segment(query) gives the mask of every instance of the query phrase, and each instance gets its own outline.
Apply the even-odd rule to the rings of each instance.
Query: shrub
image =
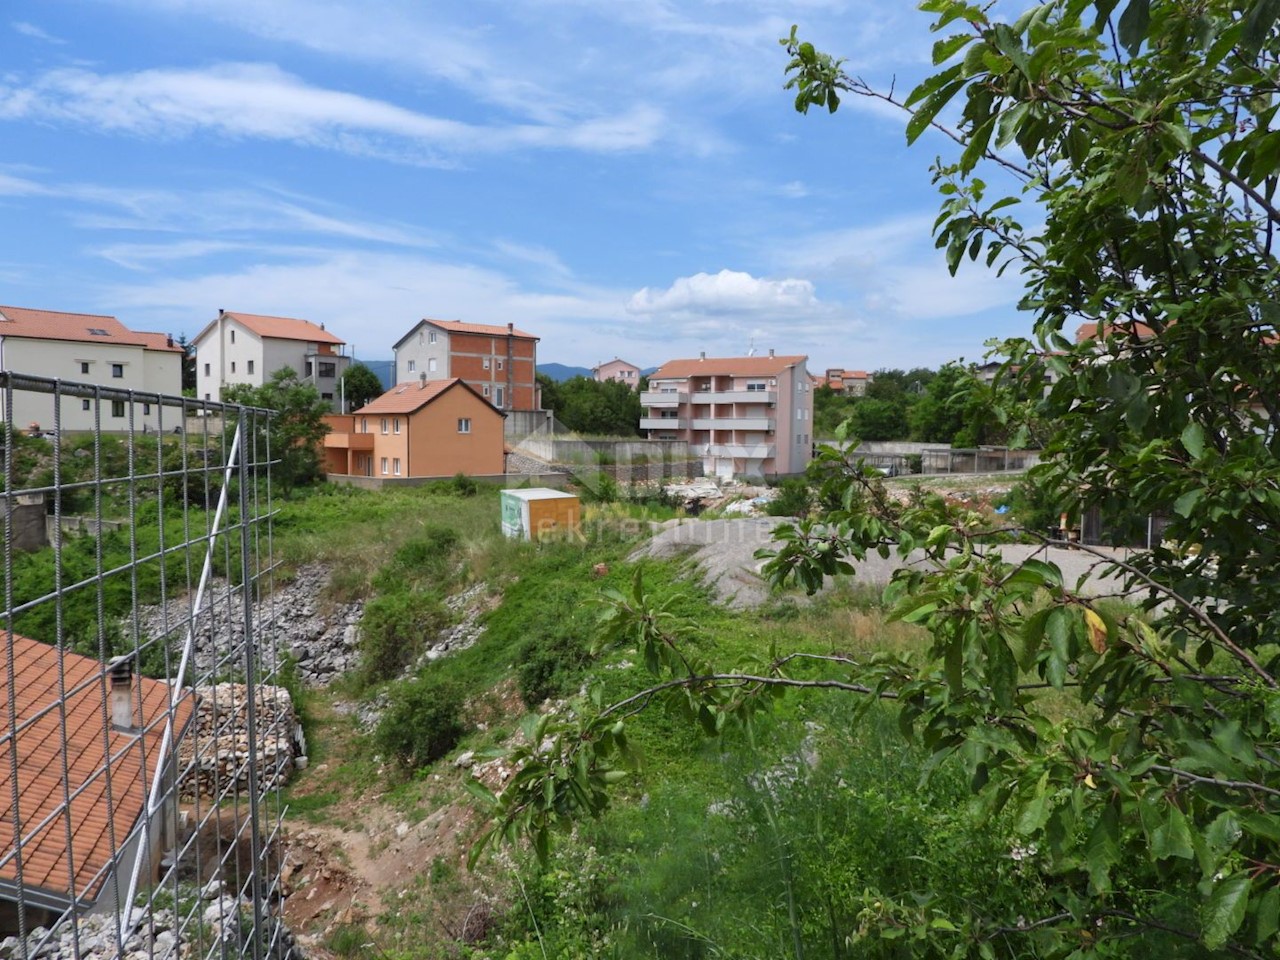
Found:
[[[765,505],[765,512],[771,516],[803,517],[807,514],[812,504],[812,493],[804,478],[788,478],[783,480],[779,486],[779,492],[776,498]]]
[[[463,691],[456,685],[428,675],[400,684],[391,691],[390,704],[383,714],[375,733],[375,742],[382,751],[393,758],[406,770],[417,769],[441,758],[452,749],[467,731],[462,716],[464,704]]]
[[[366,683],[374,683],[393,678],[415,661],[424,651],[429,643],[449,622],[448,612],[436,597],[427,593],[417,591],[385,594],[370,601],[366,606],[361,624],[361,678]]]
[[[561,621],[553,626],[544,628],[521,647],[517,675],[519,689],[525,704],[533,705],[568,692],[578,681],[583,671],[592,659],[589,642],[576,631],[572,622]]]

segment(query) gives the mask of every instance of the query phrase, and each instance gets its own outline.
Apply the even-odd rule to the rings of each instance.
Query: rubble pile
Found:
[[[309,686],[323,686],[356,666],[358,659],[359,623],[363,615],[363,602],[332,604],[324,601],[322,594],[329,581],[329,570],[320,564],[300,566],[291,582],[279,585],[275,592],[252,603],[254,641],[268,663],[274,654],[289,654],[296,662],[300,679]],[[194,666],[199,673],[224,672],[229,662],[242,655],[244,634],[243,596],[239,588],[220,580],[212,582],[200,610],[194,611],[195,643]],[[187,604],[172,600],[166,607],[154,606],[139,609],[140,633],[154,640],[166,635],[175,649],[183,643],[189,625]],[[123,625],[128,632],[132,626],[131,620]]]
[[[295,768],[306,766],[305,739],[288,692],[281,687],[263,686],[255,690],[257,748],[252,751],[248,723],[248,689],[242,684],[223,683],[195,688],[195,709],[190,728],[178,743],[179,768],[185,773],[178,792],[183,799],[193,799],[198,795],[219,797],[231,792],[248,792],[251,754],[256,758],[256,775],[260,792],[286,783]]]

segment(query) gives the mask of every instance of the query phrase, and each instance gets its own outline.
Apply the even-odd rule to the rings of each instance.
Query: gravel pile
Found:
[[[309,686],[323,686],[355,666],[358,660],[359,624],[363,614],[363,602],[335,605],[321,599],[330,577],[326,567],[314,563],[298,569],[295,579],[254,604],[254,633],[259,649],[288,653],[297,661],[300,678]],[[197,635],[194,667],[198,673],[225,673],[224,659],[241,649],[244,635],[241,591],[220,580],[211,582],[203,609],[196,614]],[[167,621],[160,606],[142,607],[139,612],[141,632],[147,637],[159,637],[167,632],[175,649],[183,642],[186,630],[186,604],[170,602]]]

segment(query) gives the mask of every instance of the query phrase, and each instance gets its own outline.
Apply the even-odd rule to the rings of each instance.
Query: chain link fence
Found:
[[[0,628],[4,717],[0,748],[0,795],[8,812],[0,820],[0,956],[24,958],[285,956],[292,942],[280,919],[281,786],[305,752],[286,686],[288,665],[277,646],[275,624],[288,613],[273,607],[272,415],[270,411],[0,373],[3,432],[4,615]]]

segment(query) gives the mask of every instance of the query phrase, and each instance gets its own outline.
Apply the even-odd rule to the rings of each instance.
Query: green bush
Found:
[[[790,517],[803,517],[807,515],[813,502],[812,492],[804,478],[786,478],[780,483],[777,497],[765,505],[765,511],[769,516]]]
[[[463,719],[464,698],[460,686],[428,675],[401,684],[392,689],[390,704],[382,716],[375,733],[375,741],[380,750],[392,757],[405,769],[417,769],[441,758],[453,748],[467,731]]]
[[[561,620],[545,625],[523,645],[520,652],[517,673],[518,686],[524,702],[532,706],[550,698],[569,693],[578,682],[592,658],[589,641],[572,621]]]
[[[449,622],[449,613],[436,596],[422,592],[402,592],[380,595],[366,605],[360,631],[361,678],[367,685],[391,679],[417,660],[429,643]]]

